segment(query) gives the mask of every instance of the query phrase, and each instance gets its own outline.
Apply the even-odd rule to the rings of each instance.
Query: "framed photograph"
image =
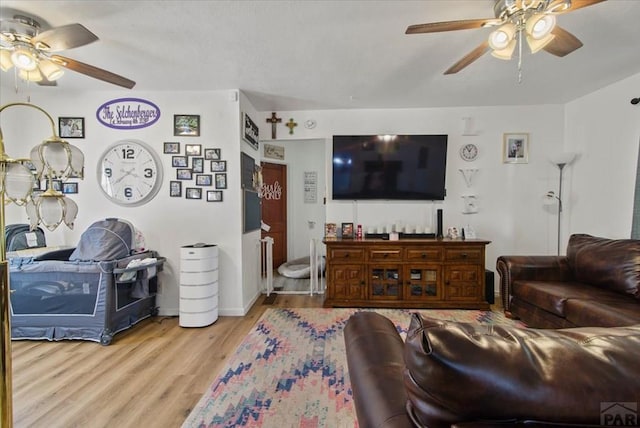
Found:
[[[223,192],[221,191],[216,190],[212,191],[208,191],[206,192],[207,202],[219,202],[223,201]]]
[[[193,178],[193,174],[191,169],[177,169],[176,172],[176,178],[179,180],[190,180]]]
[[[182,182],[180,181],[170,181],[170,192],[169,196],[172,197],[181,197],[182,195]]]
[[[199,144],[186,144],[185,147],[185,155],[190,156],[201,156],[202,154],[201,150],[202,146]]]
[[[174,115],[174,136],[200,136],[200,115]]]
[[[221,158],[221,149],[219,148],[205,148],[204,151],[204,159],[207,160],[220,160]]]
[[[59,136],[64,139],[67,138],[85,138],[84,118],[72,117],[59,117]]]
[[[215,176],[215,185],[216,189],[226,189],[227,187],[227,174],[225,173],[216,173]]]
[[[183,168],[187,168],[188,166],[188,161],[186,156],[182,156],[178,155],[176,156],[172,156],[172,167]]]
[[[328,239],[333,239],[337,238],[337,227],[336,223],[325,223],[325,238]]]
[[[347,223],[342,223],[342,238],[348,239],[352,239],[354,236],[354,231],[353,224],[354,223],[351,222]]]
[[[225,161],[211,161],[211,172],[226,172],[226,166],[227,162]]]
[[[65,194],[77,194],[78,192],[78,183],[76,182],[64,182],[66,183],[62,183],[62,193]]]
[[[248,114],[244,113],[244,122],[243,131],[242,135],[244,140],[248,142],[255,150],[259,150],[259,129],[258,127],[249,116]]]
[[[168,154],[179,154],[180,152],[180,143],[178,142],[164,142],[163,149],[163,153]]]
[[[200,188],[186,188],[186,199],[202,199],[202,189]]]
[[[204,158],[200,157],[193,157],[192,160],[192,164],[191,168],[194,174],[195,173],[203,173],[204,171]]]
[[[529,133],[505,133],[503,140],[503,163],[512,163],[521,164],[528,163],[529,143]]]
[[[210,174],[200,174],[196,175],[196,185],[199,186],[211,186],[212,184],[212,175]]]

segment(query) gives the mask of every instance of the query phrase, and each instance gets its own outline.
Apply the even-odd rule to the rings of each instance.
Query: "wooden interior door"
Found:
[[[287,261],[287,191],[286,187],[287,179],[287,169],[286,165],[261,162],[262,169],[263,185],[261,192],[261,220],[270,227],[269,233],[262,230],[261,235],[263,239],[268,236],[274,238],[273,251],[273,267],[277,269],[281,264]]]

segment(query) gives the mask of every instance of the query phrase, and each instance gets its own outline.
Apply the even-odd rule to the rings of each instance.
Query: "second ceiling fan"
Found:
[[[444,74],[454,74],[468,66],[486,53],[491,51],[494,57],[510,60],[517,46],[521,55],[522,45],[525,41],[533,53],[537,52],[542,49],[554,55],[562,57],[574,51],[583,45],[579,39],[569,32],[556,25],[556,15],[570,12],[605,1],[606,0],[496,0],[494,7],[495,18],[462,20],[429,23],[412,25],[407,28],[406,34],[432,33],[489,27],[497,27],[486,40],[445,71]]]

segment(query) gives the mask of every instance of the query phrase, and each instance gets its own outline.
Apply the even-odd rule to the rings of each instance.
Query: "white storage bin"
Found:
[[[218,246],[210,244],[195,244],[181,247],[180,276],[180,299],[179,324],[183,327],[201,327],[209,325],[216,321],[218,317]]]

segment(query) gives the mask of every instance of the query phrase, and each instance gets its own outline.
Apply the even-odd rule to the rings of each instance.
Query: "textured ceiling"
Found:
[[[45,27],[54,27],[75,22],[83,24],[101,40],[60,54],[122,75],[137,82],[134,90],[121,89],[133,96],[140,91],[197,91],[242,89],[259,111],[351,108],[395,108],[564,103],[626,77],[640,72],[640,37],[636,29],[640,16],[640,0],[611,0],[559,16],[558,24],[578,37],[585,45],[562,59],[543,52],[533,55],[526,52],[522,59],[522,83],[518,83],[517,60],[501,61],[487,54],[458,74],[443,76],[443,71],[482,42],[492,30],[478,29],[433,34],[405,35],[406,27],[411,24],[439,21],[493,17],[493,0],[397,1],[60,1],[18,1],[2,0],[0,10],[4,18],[17,10],[41,19]],[[34,94],[40,91],[117,90],[121,88],[69,71],[54,87],[18,84],[19,90]],[[0,73],[2,90],[15,89],[14,72]]]

